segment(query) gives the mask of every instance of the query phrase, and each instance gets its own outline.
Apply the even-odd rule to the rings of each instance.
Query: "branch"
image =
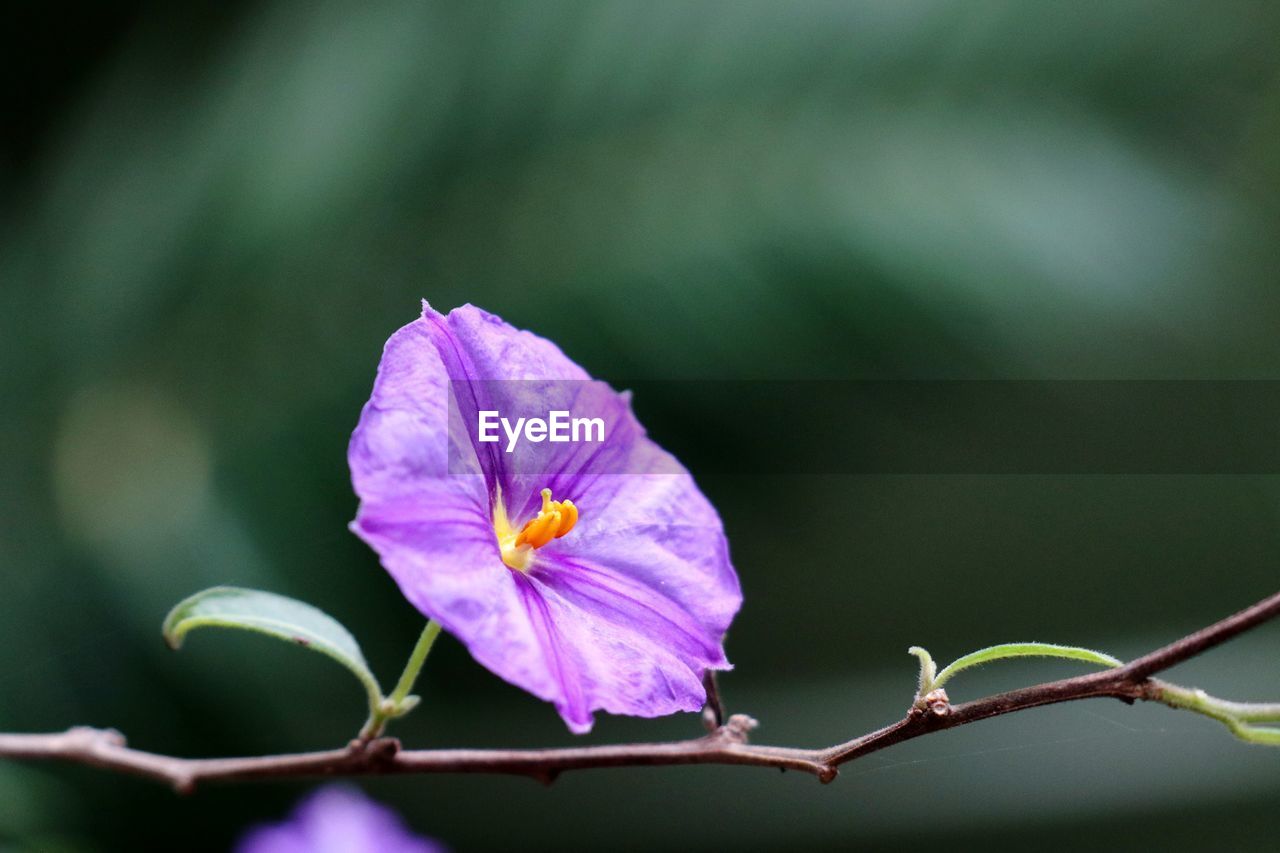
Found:
[[[593,768],[704,764],[757,766],[805,771],[828,783],[836,777],[840,764],[919,736],[1034,707],[1096,697],[1115,697],[1129,704],[1141,699],[1208,713],[1195,705],[1200,701],[1216,703],[1215,708],[1240,707],[1150,677],[1280,615],[1280,592],[1253,606],[1120,667],[1015,690],[952,706],[941,689],[919,698],[900,721],[850,741],[821,750],[750,744],[747,736],[757,723],[747,715],[734,715],[701,738],[673,742],[523,750],[404,750],[393,737],[351,742],[345,749],[260,757],[193,759],[160,755],[127,747],[124,737],[116,731],[79,727],[55,734],[0,734],[0,758],[75,763],[167,782],[181,793],[190,793],[202,782],[307,777],[442,773],[485,773],[529,776],[549,784],[563,771]],[[709,716],[718,722],[718,709]]]

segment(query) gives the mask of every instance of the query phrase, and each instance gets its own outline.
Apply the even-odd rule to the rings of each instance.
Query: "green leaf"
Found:
[[[917,657],[920,663],[920,670],[918,683],[917,698],[923,697],[933,690],[937,675],[936,665],[929,652],[920,646],[913,646],[908,649],[908,653]]]
[[[197,628],[214,627],[244,630],[269,635],[328,656],[344,666],[357,677],[367,692],[371,713],[377,713],[383,700],[380,686],[368,666],[357,642],[347,629],[326,613],[304,602],[272,593],[233,587],[214,587],[195,594],[179,603],[166,617],[163,627],[164,638],[171,648],[178,649],[189,632]]]
[[[1077,660],[1097,664],[1104,667],[1113,668],[1123,665],[1121,661],[1109,655],[1084,648],[1040,643],[1014,643],[998,645],[982,649],[961,657],[943,669],[932,682],[935,689],[940,687],[958,673],[969,668],[997,660],[1021,657],[1050,657]]]

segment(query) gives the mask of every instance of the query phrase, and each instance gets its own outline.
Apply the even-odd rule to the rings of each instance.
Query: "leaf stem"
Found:
[[[434,620],[429,620],[419,638],[412,652],[404,670],[397,684],[389,698],[393,702],[398,704],[404,702],[409,696],[428,656],[441,629],[440,625]]]
[[[358,736],[361,741],[369,741],[380,736],[389,720],[404,716],[418,704],[419,699],[411,693],[441,628],[435,620],[429,620],[420,635],[393,692],[381,701],[371,714]]]
[[[1280,728],[1273,726],[1257,726],[1250,723],[1271,723],[1280,722],[1280,705],[1273,703],[1244,703],[1220,699],[1209,695],[1202,690],[1160,682],[1156,698],[1170,707],[1193,711],[1221,722],[1235,735],[1246,742],[1280,746]]]

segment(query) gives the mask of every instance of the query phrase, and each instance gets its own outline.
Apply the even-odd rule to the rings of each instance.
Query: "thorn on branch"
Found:
[[[725,739],[734,743],[745,744],[749,742],[749,733],[759,726],[759,722],[747,714],[734,714],[728,719],[727,723],[718,730],[718,734]]]
[[[928,715],[936,719],[942,719],[950,715],[952,707],[945,689],[938,688],[915,700],[908,716],[919,717]]]
[[[376,762],[387,761],[392,761],[401,749],[401,742],[396,738],[387,737],[379,739],[370,744],[368,751],[371,759]]]
[[[187,773],[174,777],[172,784],[173,790],[180,796],[188,796],[195,793],[197,785],[194,775]]]
[[[77,726],[68,730],[66,734],[68,742],[76,749],[84,749],[91,752],[97,752],[102,748],[124,748],[127,742],[125,736],[116,729],[103,729],[86,726]]]

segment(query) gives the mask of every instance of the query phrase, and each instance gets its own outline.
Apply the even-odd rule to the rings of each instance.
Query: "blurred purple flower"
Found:
[[[319,790],[305,799],[285,821],[252,829],[238,843],[235,853],[445,853],[446,848],[434,841],[413,835],[393,811],[368,799],[358,789],[342,786],[331,786]]]
[[[361,506],[351,528],[373,548],[408,600],[464,643],[477,660],[497,675],[554,704],[573,732],[589,731],[595,710],[648,717],[700,709],[706,698],[701,678],[707,669],[730,669],[722,647],[724,634],[742,601],[719,516],[682,465],[648,438],[630,409],[630,398],[594,381],[552,343],[468,304],[443,316],[424,303],[423,317],[395,332],[385,347],[374,388],[349,445],[349,463]],[[527,413],[539,409],[598,415],[609,424],[602,443],[528,443],[513,455],[501,444],[480,442],[477,425],[480,410]]]

